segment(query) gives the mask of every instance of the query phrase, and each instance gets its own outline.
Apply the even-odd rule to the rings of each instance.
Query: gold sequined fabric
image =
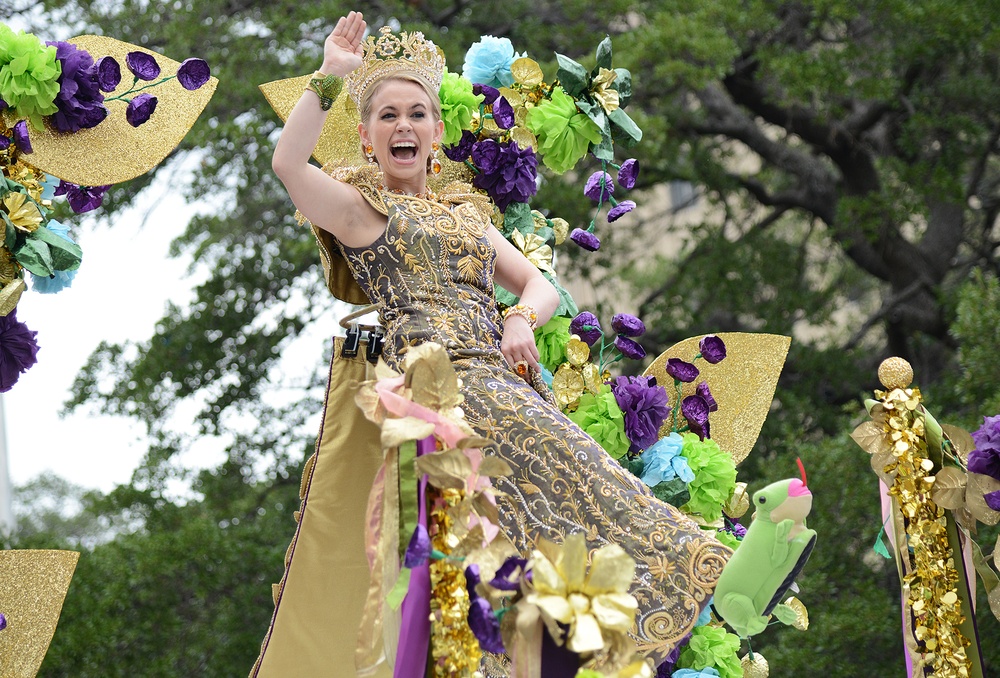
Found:
[[[368,299],[382,305],[381,320],[387,331],[384,356],[389,365],[398,371],[408,348],[432,340],[446,347],[463,384],[463,410],[476,432],[497,444],[487,452],[497,454],[515,470],[512,476],[497,479],[503,528],[521,552],[528,555],[539,537],[561,543],[567,534],[585,533],[590,550],[612,543],[621,545],[637,562],[637,575],[631,591],[640,604],[634,635],[641,649],[659,664],[693,626],[731,551],[701,531],[691,519],[652,496],[647,487],[608,456],[598,444],[515,374],[500,353],[502,323],[492,291],[496,254],[486,234],[490,226],[488,204],[454,186],[434,201],[380,191],[371,172],[345,171],[333,175],[355,186],[374,207],[388,216],[386,230],[368,247],[350,248],[335,242]]]

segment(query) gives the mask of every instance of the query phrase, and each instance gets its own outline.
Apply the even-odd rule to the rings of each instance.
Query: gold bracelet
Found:
[[[316,71],[310,79],[306,89],[312,91],[318,95],[322,110],[327,111],[331,108],[334,101],[341,92],[343,85],[343,81],[341,77],[334,75],[325,75],[320,71]]]
[[[523,317],[528,322],[530,330],[535,330],[537,326],[537,314],[534,308],[530,305],[519,303],[507,309],[503,315],[505,321],[509,316],[514,315]]]

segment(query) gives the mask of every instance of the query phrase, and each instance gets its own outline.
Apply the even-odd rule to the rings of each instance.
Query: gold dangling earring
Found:
[[[370,143],[364,147],[364,153],[367,159],[370,164],[374,164],[376,161],[373,152],[373,147]]]
[[[442,169],[441,163],[438,159],[439,144],[435,141],[432,145],[433,152],[431,162],[431,169],[432,173],[436,175],[441,173]]]

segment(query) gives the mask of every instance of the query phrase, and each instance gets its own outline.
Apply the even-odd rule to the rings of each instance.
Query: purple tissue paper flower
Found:
[[[499,621],[488,602],[483,597],[477,597],[471,601],[467,620],[470,628],[483,650],[498,654],[503,654],[507,651],[502,640]]]
[[[136,96],[128,103],[126,111],[126,119],[129,124],[134,127],[138,127],[147,121],[155,110],[158,102],[156,97],[147,93],[141,93]]]
[[[676,380],[687,383],[693,382],[697,378],[700,373],[697,367],[690,363],[677,358],[669,358],[665,367],[665,372]]]
[[[643,347],[632,339],[619,334],[614,340],[614,344],[626,358],[639,360],[645,357],[646,353]]]
[[[464,130],[461,137],[457,143],[443,148],[444,154],[450,159],[456,162],[463,162],[469,157],[476,142],[478,137],[469,130]]]
[[[153,56],[145,52],[137,51],[128,52],[125,59],[127,68],[140,80],[149,81],[153,80],[159,76],[161,70],[159,65]]]
[[[738,539],[742,540],[748,529],[740,523],[724,515],[724,525],[723,529],[733,535]]]
[[[515,116],[514,111],[510,103],[504,97],[498,97],[493,104],[492,111],[493,118],[498,127],[502,129],[509,129],[513,127],[515,122]]]
[[[655,378],[642,376],[635,377],[618,376],[612,385],[612,391],[624,417],[626,435],[636,449],[643,450],[654,444],[659,439],[659,430],[670,411],[666,390],[661,386],[656,385]]]
[[[602,171],[597,171],[592,174],[585,183],[584,194],[593,201],[598,203],[607,201],[610,196],[614,193],[614,185],[612,181],[612,177],[607,173]]]
[[[99,87],[105,92],[113,92],[118,86],[121,80],[121,71],[120,64],[112,56],[104,56],[97,61],[96,68]]]
[[[37,332],[29,330],[25,323],[17,321],[16,309],[4,316],[0,316],[0,392],[7,392],[14,386],[21,374],[34,365],[37,361],[38,346],[36,340]]]
[[[607,219],[608,222],[614,222],[622,216],[630,212],[636,208],[636,202],[629,200],[623,200],[611,209],[608,214]]]
[[[211,73],[208,63],[202,59],[198,58],[187,58],[179,67],[177,73],[177,78],[182,87],[188,90],[196,90],[209,81]]]
[[[601,327],[598,318],[591,312],[585,311],[578,314],[570,323],[570,333],[579,336],[581,340],[591,346],[601,339],[602,335]]]
[[[498,165],[501,151],[500,144],[496,141],[492,139],[486,139],[476,143],[472,149],[471,154],[472,161],[481,172],[485,174],[489,174],[495,172]]]
[[[709,417],[710,409],[708,404],[705,399],[698,395],[692,395],[683,399],[681,407],[681,412],[687,421],[691,431],[697,434],[703,440],[710,437],[709,428]]]
[[[699,345],[699,351],[704,359],[711,364],[716,364],[722,361],[727,355],[725,343],[722,339],[715,335],[707,335],[700,340]]]
[[[7,102],[1,97],[0,98],[0,112],[1,112],[7,108],[8,106]]]
[[[709,412],[714,412],[718,410],[718,405],[711,392],[707,382],[700,382],[696,388],[696,394],[700,396],[705,400],[709,407]]]
[[[495,100],[500,97],[500,93],[498,89],[489,85],[479,83],[475,83],[473,86],[473,94],[476,95],[482,94],[484,98],[483,104],[487,105],[492,105]]]
[[[411,568],[417,567],[426,563],[431,554],[432,547],[426,526],[418,523],[404,555],[404,567]]]
[[[570,234],[570,239],[584,250],[591,251],[597,251],[600,247],[600,240],[596,234],[576,227]]]
[[[526,576],[524,571],[527,565],[527,560],[518,556],[509,556],[500,567],[496,570],[494,578],[489,582],[489,586],[495,589],[500,590],[517,591],[520,586],[521,579]]]
[[[622,188],[629,190],[633,188],[636,182],[639,170],[639,165],[637,160],[633,159],[628,159],[620,166],[617,177],[617,181]]]
[[[4,614],[0,612],[0,631],[4,630],[7,626],[7,620]]]
[[[473,160],[483,171],[474,178],[473,185],[486,191],[502,212],[513,202],[526,203],[537,191],[537,157],[531,147],[521,150],[515,141],[498,144],[494,143],[499,149],[494,160],[491,149],[489,159],[493,161],[491,170],[484,169],[476,159],[476,149],[492,140],[486,140],[479,143],[473,151]]]
[[[620,313],[613,316],[612,323],[612,328],[619,334],[629,337],[638,337],[645,333],[646,329],[644,323],[637,317],[633,315],[624,313]]]
[[[996,511],[1000,511],[1000,491],[994,491],[984,495],[984,499],[986,503],[992,510]]]
[[[108,113],[103,104],[104,96],[99,87],[97,69],[90,54],[72,44],[60,41],[46,43],[56,47],[56,56],[61,65],[61,73],[59,77],[60,90],[55,99],[57,110],[52,116],[52,121],[59,131],[72,133],[81,129],[92,128],[104,120]]]
[[[110,186],[83,187],[69,182],[61,181],[54,191],[54,196],[65,195],[71,207],[75,213],[80,214],[91,211],[101,206],[104,197]]]
[[[8,148],[11,143],[11,139],[3,135],[0,135],[0,150],[4,150]]]
[[[12,131],[12,135],[14,143],[23,154],[31,154],[33,150],[30,140],[26,120],[20,120],[14,124]]]
[[[990,476],[1000,481],[1000,414],[990,417],[984,417],[984,422],[978,430],[971,434],[976,446],[969,454],[968,461],[968,470],[972,472]]]

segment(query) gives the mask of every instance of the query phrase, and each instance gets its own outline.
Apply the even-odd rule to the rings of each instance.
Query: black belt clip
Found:
[[[341,357],[349,358],[353,358],[358,355],[361,338],[361,327],[356,323],[351,323],[346,335],[342,348]]]
[[[384,340],[385,332],[383,328],[378,326],[371,329],[369,332],[366,357],[370,363],[375,364],[382,353],[384,345]]]

